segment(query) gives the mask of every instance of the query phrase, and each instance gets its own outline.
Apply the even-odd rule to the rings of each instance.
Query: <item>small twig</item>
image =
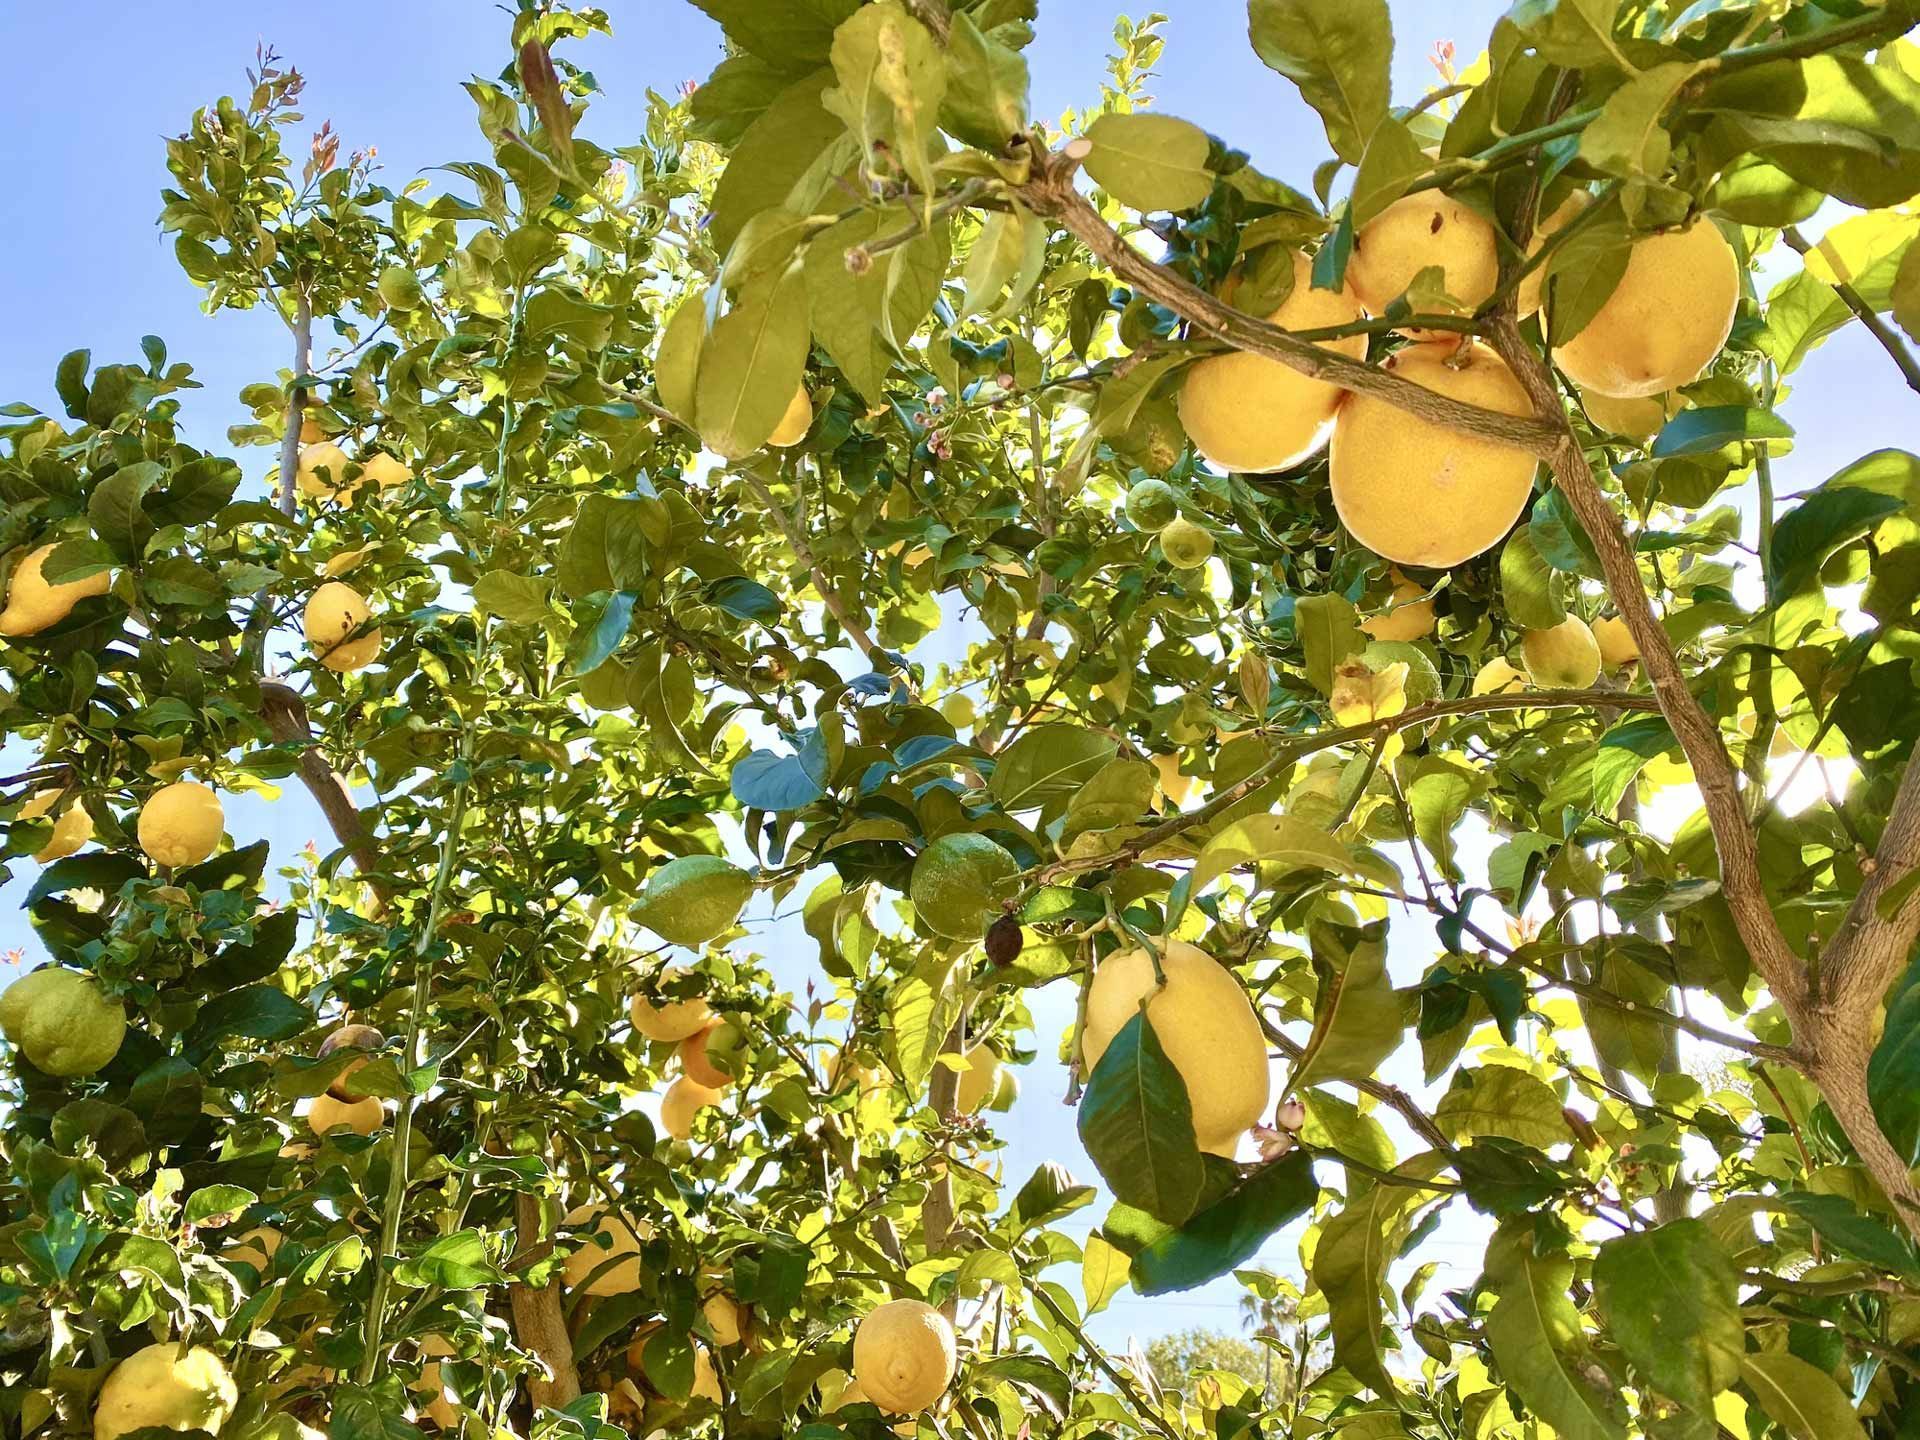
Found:
[[[1834,279],[1825,281],[1887,353],[1899,370],[1908,388],[1920,394],[1920,365],[1902,337],[1837,273]],[[1818,247],[1808,242],[1795,226],[1788,225],[1780,232],[1786,244],[1804,257]]]

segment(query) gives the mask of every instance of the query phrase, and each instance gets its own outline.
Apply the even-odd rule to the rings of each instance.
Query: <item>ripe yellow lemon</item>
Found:
[[[386,1118],[382,1103],[377,1097],[367,1097],[354,1101],[344,1101],[324,1092],[312,1100],[307,1118],[310,1127],[316,1135],[323,1136],[340,1127],[344,1127],[361,1136],[371,1135],[382,1127]]]
[[[91,976],[49,965],[19,977],[0,996],[0,1031],[36,1068],[49,1075],[66,1078],[92,1074],[108,1064],[119,1051],[127,1027],[122,1003],[105,995]]]
[[[222,1250],[219,1258],[225,1261],[246,1263],[263,1274],[270,1268],[273,1257],[284,1241],[283,1233],[271,1227],[254,1227],[234,1237]]]
[[[1591,629],[1598,647],[1602,664],[1609,669],[1617,669],[1640,659],[1638,646],[1624,620],[1618,617],[1601,617],[1593,622]]]
[[[654,1227],[644,1220],[631,1220],[598,1204],[579,1205],[565,1216],[566,1226],[580,1228],[591,1226],[594,1237],[605,1237],[604,1247],[597,1238],[579,1242],[565,1261],[564,1277],[570,1290],[584,1287],[589,1295],[604,1296],[626,1294],[642,1287],[641,1254],[643,1242],[654,1237]]]
[[[5,608],[0,610],[0,636],[18,637],[35,634],[63,621],[81,599],[108,594],[111,584],[110,572],[103,571],[80,580],[51,585],[43,577],[43,565],[56,548],[56,542],[38,547],[26,555],[14,569],[8,585]]]
[[[1479,696],[1527,691],[1530,687],[1526,673],[1501,656],[1496,656],[1485,663],[1476,674],[1472,687],[1472,695]]]
[[[714,1023],[714,1017],[705,998],[697,996],[686,1000],[655,1003],[637,992],[630,1000],[629,1015],[634,1030],[650,1041],[677,1044],[704,1030]]]
[[[723,1349],[738,1344],[742,1337],[742,1311],[740,1306],[724,1291],[715,1291],[707,1296],[702,1303],[702,1313],[715,1344]]]
[[[718,1022],[683,1040],[677,1049],[683,1073],[701,1087],[716,1091],[725,1089],[733,1083],[734,1075],[720,1064],[734,1048],[733,1041],[739,1030],[725,1022]]]
[[[1616,397],[1589,390],[1581,395],[1581,403],[1589,421],[1597,430],[1639,441],[1650,439],[1684,406],[1684,398],[1673,392],[1644,397]]]
[[[814,415],[813,406],[803,383],[797,390],[781,419],[770,436],[767,443],[775,448],[789,448],[803,441],[812,426]]]
[[[1430,635],[1436,627],[1437,621],[1433,599],[1426,598],[1426,588],[1400,575],[1396,568],[1392,573],[1394,583],[1388,611],[1360,622],[1359,628],[1374,641],[1411,643]]]
[[[1594,632],[1580,617],[1570,615],[1556,626],[1525,632],[1522,643],[1522,655],[1528,674],[1537,686],[1553,689],[1582,689],[1594,684],[1600,674],[1601,654]]]
[[[1197,946],[1173,939],[1160,959],[1168,983],[1158,990],[1152,959],[1143,948],[1116,953],[1101,963],[1088,992],[1081,1051],[1090,1076],[1114,1038],[1150,994],[1146,1015],[1166,1056],[1185,1081],[1200,1148],[1231,1157],[1243,1132],[1261,1119],[1267,1107],[1270,1085],[1266,1044],[1250,1002],[1238,979]]]
[[[151,795],[140,810],[136,834],[142,850],[156,864],[171,868],[195,865],[215,854],[224,831],[224,813],[218,794],[206,785],[191,781],[180,781],[160,788]]]
[[[302,447],[319,443],[327,437],[319,421],[311,416],[307,416],[302,419],[298,442]]]
[[[1335,386],[1308,377],[1276,361],[1238,351],[1206,358],[1189,368],[1178,398],[1179,420],[1200,453],[1220,470],[1259,473],[1287,469],[1315,453],[1325,444],[1343,393]],[[1352,290],[1330,291],[1311,288],[1311,261],[1295,251],[1293,289],[1266,320],[1286,330],[1310,330],[1346,325],[1361,319],[1360,305]],[[1364,360],[1368,340],[1362,335],[1320,342],[1321,348]]]
[[[50,840],[32,857],[37,863],[46,864],[77,852],[93,838],[93,823],[91,817],[77,797],[57,816]],[[55,789],[34,794],[20,809],[18,819],[28,820],[44,818],[64,793]]]
[[[350,1024],[339,1027],[329,1034],[318,1049],[317,1058],[324,1059],[342,1050],[377,1051],[384,1046],[386,1036],[377,1028],[361,1024]],[[352,1089],[349,1083],[350,1077],[367,1063],[363,1057],[350,1062],[329,1082],[328,1093],[341,1100],[356,1101],[366,1098]]]
[[[1714,223],[1701,217],[1685,228],[1657,232],[1634,240],[1623,277],[1589,323],[1553,353],[1558,366],[1582,391],[1631,398],[1655,396],[1693,381],[1711,364],[1730,334],[1740,294],[1740,261]]]
[[[299,453],[295,480],[298,492],[316,501],[336,496],[345,504],[351,504],[354,492],[367,480],[363,474],[350,479],[347,472],[353,463],[338,444],[323,440],[303,447]]]
[[[954,1377],[956,1365],[956,1337],[951,1323],[936,1309],[918,1300],[902,1299],[881,1304],[860,1321],[853,1342],[853,1375],[864,1396],[882,1411],[909,1415],[925,1410],[940,1398]]]
[[[306,606],[303,619],[305,637],[326,668],[339,672],[356,671],[371,663],[379,652],[382,637],[379,629],[359,633],[370,617],[370,611],[363,598],[350,586],[340,581],[328,581],[316,590]]]
[[[1579,215],[1591,201],[1591,193],[1577,189],[1567,196],[1552,212],[1541,218],[1534,231],[1527,250],[1529,258],[1537,254],[1548,239]],[[1522,278],[1515,295],[1518,314],[1523,319],[1537,312],[1541,305],[1547,269],[1551,259],[1537,266]]]
[[[974,1114],[996,1094],[1002,1063],[995,1052],[985,1044],[967,1047],[962,1056],[963,1068],[959,1071],[956,1103],[957,1113]]]
[[[100,1388],[94,1412],[93,1440],[115,1440],[123,1434],[146,1428],[219,1432],[238,1403],[237,1388],[223,1361],[211,1350],[172,1343],[150,1345],[117,1364]]]
[[[1434,189],[1403,196],[1362,226],[1355,238],[1346,280],[1368,312],[1378,316],[1404,294],[1422,270],[1437,266],[1445,273],[1441,289],[1467,314],[1493,295],[1498,279],[1498,247],[1493,225],[1470,207]]]
[[[1185,570],[1197,569],[1211,558],[1215,549],[1213,536],[1207,529],[1184,518],[1177,518],[1161,531],[1158,538],[1163,554],[1175,568]]]
[[[1392,562],[1436,568],[1453,567],[1489,549],[1507,533],[1531,497],[1536,461],[1524,448],[1461,434],[1417,418],[1376,397],[1350,394],[1336,425],[1330,460],[1331,493],[1342,523],[1357,541]],[[1523,387],[1496,353],[1478,342],[1458,349],[1441,343],[1411,345],[1386,361],[1385,369],[1441,395],[1506,414],[1528,416],[1533,410]]]
[[[381,490],[398,487],[407,483],[412,479],[412,471],[406,464],[393,455],[385,452],[375,452],[363,457],[361,464],[363,481]]]
[[[1196,784],[1196,778],[1181,772],[1182,757],[1178,754],[1163,754],[1149,757],[1157,773],[1160,787],[1169,804],[1175,807],[1182,806]]]
[[[690,1136],[694,1119],[700,1109],[719,1104],[723,1097],[721,1091],[700,1084],[688,1076],[682,1075],[669,1085],[662,1098],[661,1109],[661,1127],[675,1140],[686,1141]]]

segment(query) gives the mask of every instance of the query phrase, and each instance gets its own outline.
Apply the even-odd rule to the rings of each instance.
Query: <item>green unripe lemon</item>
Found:
[[[104,995],[90,976],[49,965],[31,972],[12,983],[0,997],[0,1030],[41,1072],[58,1077],[74,1077],[92,1074],[110,1062],[119,1051],[127,1027],[122,1003]]]
[[[1140,530],[1152,533],[1161,531],[1178,518],[1178,497],[1172,487],[1162,480],[1145,478],[1130,489],[1125,501],[1125,513],[1128,520]]]
[[[1214,549],[1213,537],[1206,529],[1183,518],[1176,518],[1160,532],[1159,543],[1169,563],[1180,569],[1195,569],[1205,564],[1212,556]]]
[[[384,268],[379,278],[377,287],[382,300],[393,310],[408,311],[420,306],[424,297],[420,282],[416,274],[406,266],[394,264]]]
[[[942,936],[962,940],[979,940],[1000,910],[1001,888],[1019,872],[1019,864],[1008,851],[984,835],[961,831],[941,837],[923,851],[914,866],[908,888],[917,914],[929,929]]]
[[[636,910],[635,918],[674,945],[697,947],[725,932],[735,923],[753,891],[751,876],[719,856],[695,855],[675,858],[651,874]]]

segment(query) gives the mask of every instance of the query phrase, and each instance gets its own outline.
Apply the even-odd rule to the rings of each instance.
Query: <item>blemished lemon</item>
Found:
[[[32,857],[36,862],[44,865],[76,853],[93,838],[93,823],[91,817],[76,796],[59,814],[48,842]],[[58,790],[47,790],[34,795],[20,809],[18,818],[24,820],[40,819],[49,814],[64,792]]]
[[[90,1075],[108,1064],[119,1051],[127,1028],[123,1003],[106,995],[92,976],[55,966],[42,966],[13,981],[0,996],[0,1031],[35,1067],[46,1074],[66,1078]]]
[[[596,1239],[581,1240],[568,1255],[563,1273],[569,1289],[585,1288],[587,1293],[601,1297],[629,1293],[642,1287],[641,1250],[644,1242],[654,1237],[654,1227],[645,1220],[631,1220],[601,1205],[589,1204],[573,1208],[564,1219],[567,1227],[591,1228],[594,1236],[606,1240],[604,1246]]]
[[[120,1435],[147,1428],[218,1432],[232,1414],[238,1400],[237,1387],[224,1362],[212,1350],[169,1342],[147,1346],[118,1363],[101,1386],[94,1409],[93,1440],[116,1440]]]
[[[1228,471],[1262,473],[1292,468],[1325,445],[1343,393],[1335,386],[1309,377],[1277,361],[1236,351],[1203,359],[1189,368],[1179,393],[1178,418],[1198,451],[1216,467]],[[1286,299],[1265,319],[1283,329],[1298,331],[1344,326],[1361,319],[1360,303],[1351,287],[1335,291],[1312,288],[1310,261],[1302,253],[1293,253],[1294,284]],[[1368,339],[1361,335],[1318,342],[1322,349],[1364,360]]]
[[[1164,1052],[1187,1086],[1197,1141],[1203,1150],[1231,1157],[1243,1132],[1260,1120],[1267,1107],[1270,1085],[1266,1044],[1248,996],[1238,980],[1202,949],[1184,941],[1171,940],[1160,958],[1167,985],[1159,989],[1152,960],[1143,947],[1118,952],[1102,961],[1088,990],[1081,1048],[1087,1075],[1091,1075],[1112,1041],[1149,995],[1146,1015]]]
[[[1187,570],[1196,569],[1205,564],[1213,555],[1215,544],[1212,534],[1205,528],[1184,518],[1177,518],[1161,531],[1158,538],[1162,551],[1169,563],[1178,569]]]
[[[1618,617],[1602,617],[1595,620],[1591,627],[1604,666],[1609,669],[1617,669],[1639,660],[1640,651],[1625,621]]]
[[[1740,261],[1716,225],[1702,217],[1687,226],[1646,235],[1633,241],[1624,275],[1589,323],[1553,352],[1557,365],[1582,391],[1629,398],[1654,396],[1692,382],[1710,365],[1728,339],[1740,296]]]
[[[1426,588],[1402,576],[1395,570],[1392,576],[1394,583],[1388,610],[1361,621],[1359,627],[1370,639],[1380,642],[1414,642],[1431,634],[1437,623],[1434,601],[1426,596]]]
[[[814,410],[804,383],[798,387],[792,400],[768,440],[769,445],[778,448],[790,448],[804,440],[814,421]]]
[[[303,619],[305,637],[325,667],[336,672],[358,671],[371,663],[379,653],[382,637],[380,629],[359,633],[370,617],[370,610],[358,592],[344,582],[328,581],[316,590],[306,606]]]
[[[1347,274],[1348,284],[1370,314],[1381,316],[1394,301],[1402,297],[1421,271],[1438,266],[1444,273],[1442,289],[1467,314],[1491,297],[1498,283],[1498,246],[1493,225],[1470,207],[1436,190],[1423,190],[1401,197],[1367,222],[1355,236]]]
[[[355,1101],[344,1101],[324,1092],[312,1100],[308,1114],[308,1124],[315,1134],[323,1137],[337,1128],[343,1127],[360,1136],[371,1135],[381,1128],[386,1119],[384,1108],[379,1098],[369,1096]]]
[[[1522,643],[1522,656],[1528,673],[1535,685],[1551,689],[1583,689],[1594,684],[1600,674],[1601,654],[1594,633],[1582,618],[1570,615],[1556,626],[1524,632]]]
[[[196,865],[216,853],[224,830],[224,811],[218,794],[206,785],[191,781],[178,781],[156,790],[140,809],[136,833],[142,851],[155,863],[170,869]]]
[[[637,992],[630,999],[629,1015],[634,1031],[653,1042],[677,1044],[713,1024],[714,1017],[706,999],[700,995],[684,1000],[657,1003]]]
[[[953,1379],[956,1366],[956,1339],[953,1327],[941,1312],[919,1300],[903,1299],[883,1303],[864,1317],[857,1327],[853,1344],[853,1375],[865,1398],[884,1412],[910,1415],[925,1410],[939,1399]]]
[[[1491,548],[1505,536],[1531,498],[1536,459],[1517,446],[1471,436],[1419,419],[1377,397],[1350,394],[1336,425],[1330,456],[1331,494],[1342,523],[1357,541],[1392,562],[1434,568],[1455,566]],[[1520,417],[1533,413],[1526,391],[1497,354],[1477,342],[1459,349],[1447,344],[1414,344],[1396,354],[1382,367],[1433,392],[1487,409]]]
[[[684,1074],[669,1085],[661,1100],[661,1125],[671,1138],[681,1141],[689,1139],[695,1116],[701,1109],[719,1104],[724,1097],[720,1090],[704,1086]]]
[[[9,579],[5,608],[0,610],[0,636],[21,637],[36,634],[64,620],[82,599],[107,594],[111,586],[111,573],[103,571],[79,580],[50,585],[44,578],[43,565],[57,547],[55,542],[35,548],[19,561]]]

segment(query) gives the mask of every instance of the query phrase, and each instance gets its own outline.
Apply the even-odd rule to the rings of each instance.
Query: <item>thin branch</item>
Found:
[[[767,486],[749,466],[742,465],[735,470],[773,519],[796,557],[805,567],[826,608],[847,635],[877,671],[894,672],[900,667],[874,641],[862,622],[853,615],[820,565],[805,534],[775,501]]]
[[[1371,1077],[1352,1082],[1356,1089],[1377,1099],[1398,1113],[1413,1130],[1437,1150],[1451,1151],[1453,1147],[1446,1135],[1412,1096],[1400,1088]],[[1256,1008],[1256,1013],[1268,1041],[1290,1061],[1297,1063],[1305,1054],[1305,1047],[1287,1036],[1264,1011]]]

